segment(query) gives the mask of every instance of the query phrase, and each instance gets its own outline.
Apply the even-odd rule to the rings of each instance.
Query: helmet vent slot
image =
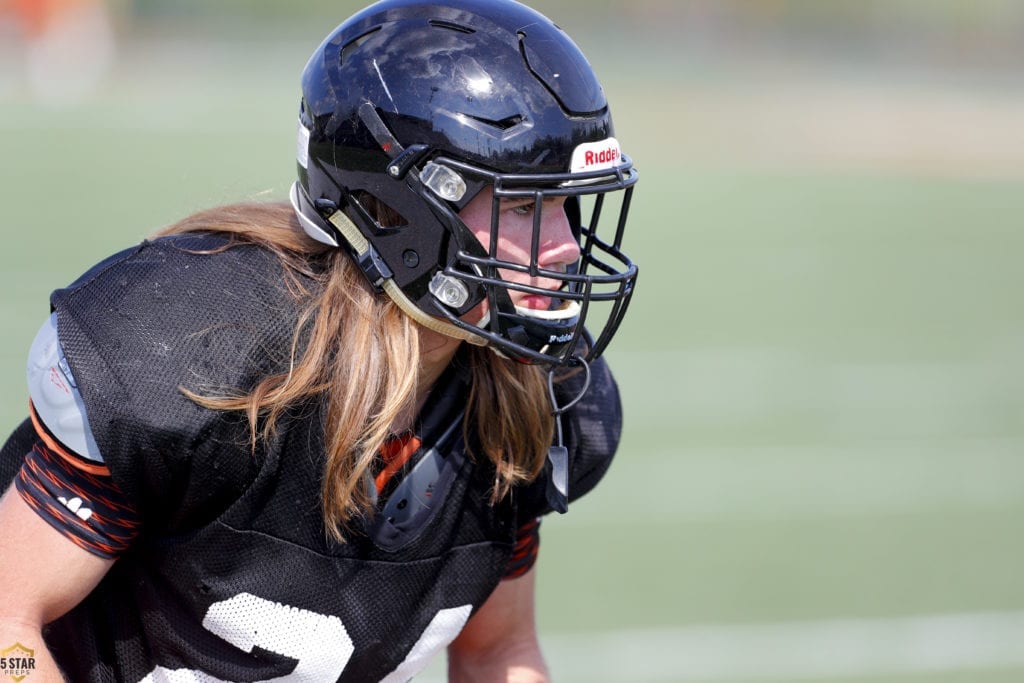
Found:
[[[407,219],[395,209],[368,192],[358,190],[352,198],[362,209],[379,227],[385,229],[406,227],[409,223]]]
[[[524,116],[517,114],[498,120],[488,119],[468,114],[463,114],[465,117],[495,128],[504,131],[508,130],[520,124],[524,121]]]
[[[353,53],[373,34],[380,30],[381,26],[378,26],[365,33],[357,37],[346,44],[342,48],[339,57],[340,64],[344,64]]]
[[[432,27],[452,30],[466,34],[471,34],[476,32],[475,29],[456,23],[443,20],[432,19],[428,22]]]

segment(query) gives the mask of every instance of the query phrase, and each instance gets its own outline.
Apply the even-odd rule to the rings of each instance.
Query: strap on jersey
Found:
[[[376,512],[369,529],[369,534],[375,544],[383,550],[396,551],[415,541],[427,527],[431,519],[443,506],[449,490],[465,460],[465,454],[459,449],[449,447],[453,435],[462,423],[464,411],[459,411],[442,434],[430,448],[416,458],[415,464],[388,497],[382,509]]]
[[[452,487],[467,461],[466,448],[459,444],[466,411],[466,394],[470,380],[465,362],[465,350],[460,350],[456,357],[435,384],[416,420],[415,432],[421,446],[382,488],[382,500],[367,523],[368,536],[378,548],[388,551],[396,551],[415,541],[444,507]],[[372,480],[369,485],[375,494]]]

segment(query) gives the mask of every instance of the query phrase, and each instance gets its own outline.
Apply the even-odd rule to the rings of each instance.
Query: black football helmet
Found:
[[[547,18],[512,0],[383,0],[352,16],[329,35],[303,70],[297,149],[298,177],[290,195],[304,229],[317,240],[349,249],[371,284],[388,295],[419,323],[448,335],[492,348],[523,362],[559,365],[600,355],[621,322],[634,289],[638,267],[620,250],[637,173],[615,139],[608,103],[589,63],[571,39]],[[566,216],[580,246],[580,260],[565,271],[546,270],[537,262],[543,200],[563,197]],[[531,262],[515,263],[497,258],[499,203],[509,199],[534,203]],[[481,244],[458,214],[486,185],[494,189],[490,244]],[[532,310],[513,305],[514,290],[551,298],[551,310]],[[554,290],[503,280],[499,271],[528,273],[531,281],[560,282]],[[467,313],[486,300],[488,312],[482,320],[467,320]],[[600,218],[612,228],[598,235]]]

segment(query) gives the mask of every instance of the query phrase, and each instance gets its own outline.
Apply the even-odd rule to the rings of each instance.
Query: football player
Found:
[[[452,681],[548,680],[534,625],[534,571],[540,518],[589,491],[605,473],[618,443],[622,419],[618,391],[601,353],[621,324],[638,271],[620,248],[637,173],[614,137],[608,104],[588,62],[567,35],[543,16],[511,0],[384,0],[351,17],[327,37],[303,70],[295,183],[288,203],[234,205],[203,211],[102,262],[50,297],[51,310],[28,354],[30,414],[0,452],[0,646],[15,642],[37,654],[33,682],[63,672],[74,681],[407,681],[447,647]]]

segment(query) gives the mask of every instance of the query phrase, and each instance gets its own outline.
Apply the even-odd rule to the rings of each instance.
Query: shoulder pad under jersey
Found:
[[[55,312],[42,326],[30,348],[27,370],[30,397],[38,417],[54,437],[75,454],[96,462],[104,462],[89,426],[84,403],[59,342]]]

